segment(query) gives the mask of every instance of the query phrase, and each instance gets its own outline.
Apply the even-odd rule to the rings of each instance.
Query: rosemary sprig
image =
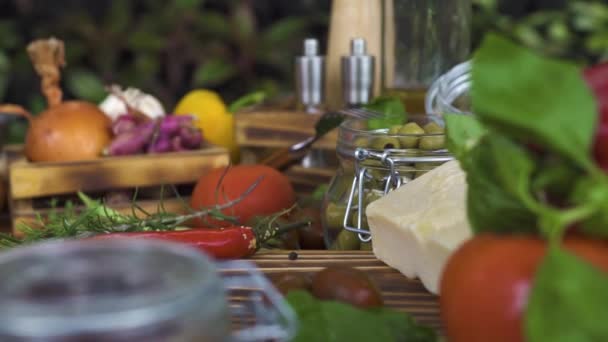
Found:
[[[48,239],[83,238],[98,234],[122,232],[149,231],[161,231],[174,230],[189,220],[210,216],[216,219],[232,222],[236,222],[236,218],[225,215],[221,211],[229,208],[240,202],[254,190],[264,177],[260,177],[243,192],[239,197],[213,207],[196,209],[189,207],[174,188],[177,197],[189,208],[189,214],[179,215],[166,212],[163,203],[159,203],[156,213],[150,213],[136,204],[137,190],[131,204],[131,214],[122,214],[110,208],[103,203],[90,198],[82,193],[78,194],[85,206],[84,210],[78,212],[72,202],[68,201],[61,212],[57,210],[56,201],[52,201],[51,206],[54,208],[45,219],[38,214],[35,225],[30,225],[23,223],[18,227],[20,234],[19,238],[10,234],[0,233],[0,248],[8,248]],[[162,195],[159,202],[164,202]]]

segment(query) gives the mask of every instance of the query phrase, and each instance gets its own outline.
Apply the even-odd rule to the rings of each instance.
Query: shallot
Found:
[[[191,149],[200,148],[202,141],[202,136],[201,131],[196,128],[192,127],[187,127],[185,126],[180,128],[179,133],[179,137],[181,137],[181,142],[184,147]]]
[[[137,118],[130,114],[125,114],[118,117],[112,124],[112,131],[115,136],[131,131],[137,126]]]
[[[150,153],[159,153],[170,152],[172,149],[171,137],[168,135],[161,133],[160,133],[158,138],[153,142],[149,145],[147,152]]]
[[[153,136],[157,127],[157,121],[149,121],[139,125],[131,131],[118,135],[107,148],[106,154],[112,156],[136,154],[142,152]]]
[[[179,130],[183,127],[190,126],[193,120],[191,116],[180,116],[174,115],[172,116],[168,116],[164,118],[160,123],[160,132],[172,135],[177,134]]]
[[[202,132],[197,128],[193,126],[193,117],[189,116],[167,116],[158,119],[142,121],[141,117],[129,113],[119,115],[112,125],[112,130],[115,135],[114,139],[106,149],[105,154],[111,156],[137,154],[140,153],[157,153],[176,152],[188,150],[198,149],[202,146],[203,140]]]

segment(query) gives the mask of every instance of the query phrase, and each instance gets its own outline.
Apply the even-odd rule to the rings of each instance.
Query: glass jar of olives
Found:
[[[468,61],[457,65],[446,73],[437,78],[429,88],[425,100],[425,110],[429,113],[433,113],[437,115],[442,115],[446,113],[467,114],[471,114],[471,108],[469,94],[471,83],[471,62]]]
[[[389,192],[429,171],[435,167],[453,159],[445,147],[445,135],[443,119],[434,115],[411,115],[405,124],[394,126],[388,129],[370,130],[366,120],[346,120],[339,128],[337,150],[339,166],[330,184],[323,200],[322,218],[326,248],[336,250],[371,250],[371,239],[364,211],[359,209]]]

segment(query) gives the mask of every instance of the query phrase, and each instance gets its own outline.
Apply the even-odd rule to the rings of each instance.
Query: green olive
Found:
[[[352,184],[354,180],[354,175],[341,175],[343,176],[338,176],[333,179],[329,187],[329,193],[330,199],[334,199],[341,198],[347,195],[351,188]]]
[[[399,134],[408,135],[421,135],[425,133],[424,129],[420,127],[417,123],[413,122],[403,125],[399,131]],[[409,136],[405,137],[400,137],[399,140],[402,148],[416,148],[418,145],[420,137],[416,136]]]
[[[394,137],[382,136],[374,139],[372,141],[370,145],[371,148],[379,150],[390,149],[399,149],[400,147],[399,139],[398,139]]]
[[[368,138],[359,136],[361,137],[359,137],[355,138],[353,144],[357,147],[365,148],[369,146],[369,142]]]
[[[435,135],[431,136],[424,136],[420,138],[419,147],[420,149],[425,150],[436,150],[443,149],[445,146],[445,135]]]
[[[402,127],[402,125],[395,125],[389,128],[391,129],[388,130],[388,134],[393,135],[399,134]]]
[[[373,246],[371,241],[369,242],[361,242],[360,245],[360,250],[365,251],[373,251]]]
[[[331,201],[327,206],[325,210],[325,223],[328,229],[337,230],[342,229],[344,217],[346,213],[346,206],[339,205]]]
[[[444,128],[434,122],[430,122],[424,126],[424,132],[426,132],[428,134],[440,134],[445,132]]]
[[[336,239],[331,246],[329,250],[358,250],[360,247],[360,241],[358,237],[358,234],[347,230],[341,230]]]

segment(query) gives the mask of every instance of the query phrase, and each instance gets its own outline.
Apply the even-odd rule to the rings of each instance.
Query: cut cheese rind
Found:
[[[418,277],[429,291],[435,294],[439,294],[439,283],[442,270],[450,255],[463,243],[473,235],[466,215],[466,178],[457,161],[451,161],[432,170],[368,205],[366,209],[366,213],[373,241],[373,251],[377,258],[411,278]]]

